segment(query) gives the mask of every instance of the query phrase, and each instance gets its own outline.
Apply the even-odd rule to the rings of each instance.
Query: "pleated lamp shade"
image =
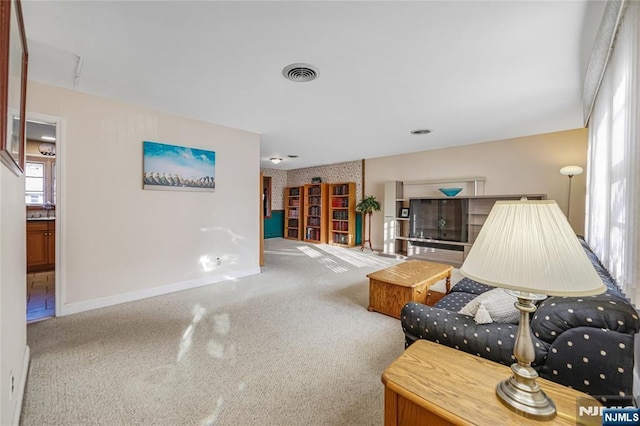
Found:
[[[460,270],[463,275],[475,281],[493,286],[519,291],[554,296],[583,296],[603,293],[607,288],[596,272],[565,216],[554,200],[535,201],[530,199],[520,201],[500,201],[496,202],[463,264]]]

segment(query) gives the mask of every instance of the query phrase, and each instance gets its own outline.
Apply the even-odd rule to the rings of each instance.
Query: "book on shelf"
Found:
[[[313,186],[309,188],[308,195],[321,195],[322,188],[319,186]]]
[[[349,193],[349,186],[345,184],[341,185],[337,185],[333,187],[333,195],[348,195]]]
[[[348,244],[348,239],[347,234],[334,234],[332,239],[334,243],[341,244]]]
[[[332,216],[333,220],[348,220],[349,218],[349,212],[347,211],[334,211]]]
[[[306,239],[311,240],[320,240],[320,230],[316,228],[307,228],[306,233]]]
[[[333,198],[332,201],[332,207],[335,208],[348,208],[349,206],[349,200],[346,198]]]

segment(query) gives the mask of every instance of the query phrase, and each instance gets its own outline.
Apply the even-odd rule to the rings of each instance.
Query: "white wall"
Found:
[[[67,90],[29,82],[27,108],[29,112],[63,118],[57,161],[62,173],[58,182],[57,237],[60,241],[58,290],[65,296],[57,314],[75,312],[259,272],[259,135],[170,115]],[[0,164],[0,425],[16,423],[27,370],[28,350],[26,343],[26,269],[24,180]],[[216,151],[216,193],[142,191],[142,140],[155,141],[195,147]],[[15,376],[15,393],[9,394],[10,371]],[[222,257],[222,266],[206,261]]]
[[[58,145],[57,159],[62,175],[58,183],[57,236],[60,240],[59,287],[64,299],[57,312],[67,314],[259,272],[259,135],[164,113],[37,83],[29,82],[28,111],[63,118],[62,139]],[[216,193],[142,190],[142,142],[147,140],[216,151]],[[215,257],[221,257],[222,266],[215,265]]]
[[[287,171],[283,170],[267,168],[262,168],[261,170],[264,174],[265,177],[271,177],[271,210],[284,210],[283,199],[284,189],[287,185]]]
[[[24,177],[18,177],[0,163],[0,401],[0,425],[17,424],[17,419],[13,420],[19,410],[26,369],[24,362],[28,354],[26,344],[26,214],[24,206]],[[14,377],[15,391],[10,396],[10,375],[11,371]]]
[[[300,186],[311,183],[313,177],[320,177],[322,182],[331,183],[355,182],[356,186],[356,199],[358,203],[362,197],[362,177],[363,163],[361,159],[355,161],[345,162],[299,169],[285,170],[263,168],[264,176],[272,177],[272,210],[283,210],[283,192],[285,187],[294,186]]]
[[[486,176],[485,195],[532,194],[547,194],[548,199],[556,200],[561,208],[566,213],[569,179],[558,172],[561,167],[567,165],[581,165],[586,171],[587,143],[588,133],[586,128],[463,146],[366,160],[365,175],[365,190],[367,194],[376,196],[382,203],[384,199],[384,181],[404,181],[468,177],[477,176]],[[577,233],[583,236],[584,230],[585,195],[586,188],[585,174],[573,177],[570,216],[570,222]],[[383,243],[383,215],[381,211],[372,216],[372,243],[375,249],[381,250]]]

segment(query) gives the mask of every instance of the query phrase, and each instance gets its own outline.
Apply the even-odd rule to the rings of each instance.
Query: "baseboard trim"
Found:
[[[62,304],[55,314],[58,316],[64,316],[82,312],[134,301],[175,292],[199,287],[253,275],[261,273],[260,267],[254,267],[223,274],[218,274],[210,275],[193,280],[184,281],[147,289],[125,293],[78,302],[72,303]]]
[[[17,394],[17,398],[12,421],[12,425],[18,426],[20,422],[22,406],[28,373],[30,360],[30,350],[29,346],[25,346],[25,351],[23,359],[22,373],[20,378],[18,391]]]

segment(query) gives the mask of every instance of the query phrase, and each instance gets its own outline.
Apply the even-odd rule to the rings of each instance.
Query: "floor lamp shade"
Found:
[[[565,166],[560,169],[560,174],[571,177],[577,175],[582,174],[583,172],[583,168],[579,166]]]
[[[571,296],[585,296],[603,293],[606,287],[596,272],[566,218],[554,200],[532,201],[496,201],[460,270],[462,274],[478,282],[506,289],[517,298],[516,307],[520,312],[518,331],[514,344],[514,357],[518,361],[511,366],[513,375],[496,385],[496,396],[505,406],[523,416],[543,420],[550,420],[556,416],[555,404],[536,383],[538,373],[530,366],[534,359],[534,349],[530,334],[529,315],[537,310],[534,301],[545,297],[540,295]]]

